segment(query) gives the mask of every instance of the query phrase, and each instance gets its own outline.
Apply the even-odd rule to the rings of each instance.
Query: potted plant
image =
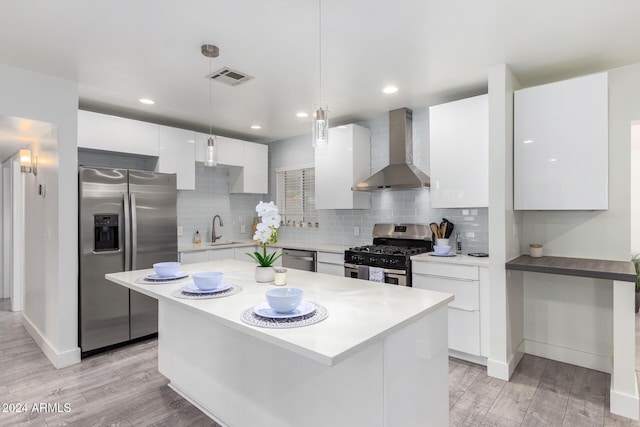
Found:
[[[253,238],[262,249],[262,254],[258,251],[246,254],[260,264],[256,267],[255,276],[256,282],[270,282],[274,281],[275,272],[273,268],[273,263],[283,254],[277,254],[277,252],[267,253],[267,245],[277,243],[278,230],[281,220],[277,207],[273,202],[265,203],[261,201],[256,207],[256,211],[261,220],[256,227],[256,231]]]
[[[635,312],[638,313],[640,309],[640,254],[637,253],[632,255],[632,262],[634,263],[636,274],[636,285],[635,290],[636,288],[635,301]]]

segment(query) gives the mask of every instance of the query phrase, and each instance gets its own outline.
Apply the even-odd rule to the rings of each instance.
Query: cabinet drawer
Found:
[[[454,301],[449,303],[449,307],[459,308],[465,310],[479,310],[479,282],[462,280],[449,279],[441,277],[413,275],[413,287],[430,290],[448,293],[456,295]]]
[[[412,264],[413,273],[430,275],[453,278],[468,280],[479,280],[478,266],[453,264],[425,261],[427,262],[414,261]]]
[[[339,276],[343,277],[345,273],[345,270],[343,265],[332,264],[328,263],[324,263],[318,262],[317,265],[317,272],[320,273],[330,274],[335,276]]]
[[[454,308],[448,308],[448,317],[449,325],[448,329],[449,347],[450,349],[478,356],[480,356],[480,311],[467,311]]]
[[[344,253],[317,252],[317,262],[320,263],[337,264],[343,266],[344,264]]]

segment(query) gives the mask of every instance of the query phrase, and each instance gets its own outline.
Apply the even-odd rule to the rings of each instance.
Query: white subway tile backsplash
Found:
[[[179,239],[179,244],[187,244],[191,242],[196,231],[200,232],[203,242],[211,242],[212,217],[217,214],[221,216],[224,225],[220,227],[216,224],[216,232],[222,235],[224,239],[235,240],[252,238],[251,231],[253,219],[256,215],[255,206],[261,201],[270,201],[268,195],[252,194],[229,194],[229,170],[222,167],[208,168],[197,162],[196,167],[196,187],[194,191],[179,191],[177,204],[178,224],[183,227],[184,233]],[[244,234],[240,233],[241,225],[245,225],[246,230]]]

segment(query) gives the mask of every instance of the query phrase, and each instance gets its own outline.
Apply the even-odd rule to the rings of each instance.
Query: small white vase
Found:
[[[255,272],[255,278],[256,282],[263,283],[273,282],[275,277],[275,272],[273,266],[265,267],[261,266],[257,266]]]

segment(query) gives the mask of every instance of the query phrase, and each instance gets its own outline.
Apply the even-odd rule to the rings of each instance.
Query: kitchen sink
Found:
[[[235,244],[242,243],[242,242],[226,240],[220,240],[213,243],[207,243],[208,246],[221,246]]]

